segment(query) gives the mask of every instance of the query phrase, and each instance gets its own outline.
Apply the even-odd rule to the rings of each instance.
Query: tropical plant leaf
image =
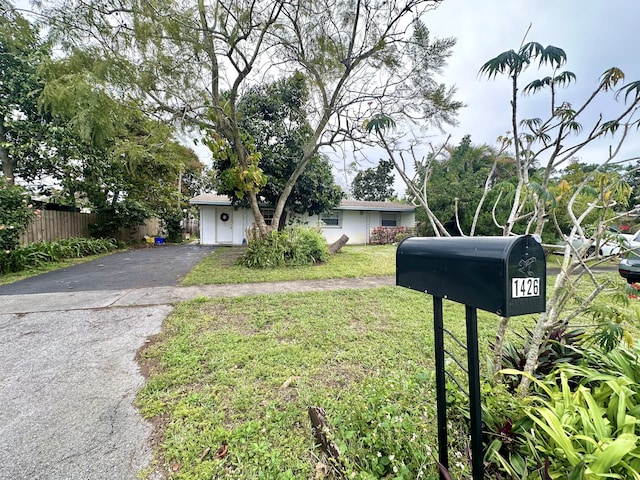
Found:
[[[528,57],[518,54],[513,49],[503,53],[485,63],[481,68],[479,74],[486,74],[489,79],[494,78],[499,74],[507,73],[509,75],[518,75],[529,63]]]
[[[524,87],[523,92],[525,94],[535,93],[539,91],[545,87],[547,87],[551,85],[553,81],[552,77],[548,76],[546,78],[534,80]]]
[[[389,129],[393,129],[396,125],[394,120],[390,116],[380,113],[374,115],[369,119],[364,122],[363,126],[365,130],[369,133],[373,132],[371,131],[380,132]]]
[[[625,103],[627,100],[629,95],[633,93],[635,90],[635,93],[633,97],[634,100],[638,100],[640,96],[640,81],[636,81],[624,86],[616,95],[616,99],[620,93],[624,91],[625,93]]]
[[[567,56],[565,51],[561,48],[549,45],[544,48],[542,53],[540,56],[540,65],[544,64],[548,64],[554,68],[558,68],[563,65],[566,61]]]
[[[616,132],[620,125],[618,121],[612,120],[614,121],[608,121],[602,124],[601,129],[601,133],[606,135],[607,133],[611,133],[612,135]]]
[[[597,454],[594,461],[590,462],[587,468],[587,473],[603,474],[608,472],[613,467],[619,464],[622,459],[636,448],[639,439],[637,435],[629,434],[622,434],[607,446],[603,450],[601,453]]]
[[[576,75],[572,72],[568,71],[564,71],[554,77],[554,83],[564,86],[565,86],[569,85],[572,81],[576,81]]]
[[[618,68],[614,67],[607,70],[601,75],[601,79],[600,83],[605,91],[611,90],[617,83],[625,78],[624,72]]]

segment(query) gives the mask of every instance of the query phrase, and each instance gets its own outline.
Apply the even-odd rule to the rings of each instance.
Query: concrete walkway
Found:
[[[68,311],[87,309],[99,309],[117,307],[134,307],[168,305],[198,297],[233,297],[247,295],[327,290],[372,288],[395,285],[395,276],[381,277],[351,278],[282,282],[232,284],[180,287],[158,287],[116,290],[74,292],[0,296],[0,312],[20,314],[22,313]]]
[[[160,331],[162,322],[176,302],[202,296],[221,297],[321,290],[369,288],[395,284],[395,277],[368,278],[183,287],[161,287],[8,295],[0,295],[0,416],[0,480],[67,479],[90,480],[133,480],[137,472],[147,467],[153,455],[147,440],[152,432],[150,425],[141,419],[133,404],[136,393],[145,382],[134,359],[136,351],[144,345],[146,338]]]

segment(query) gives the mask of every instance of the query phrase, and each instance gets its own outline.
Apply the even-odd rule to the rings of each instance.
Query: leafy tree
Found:
[[[628,166],[624,174],[624,178],[626,182],[632,189],[633,194],[629,202],[629,206],[631,209],[636,208],[640,203],[640,161],[636,161],[635,164]]]
[[[486,211],[479,212],[477,208],[485,191],[485,186],[491,189],[499,183],[509,181],[513,176],[512,161],[505,156],[499,157],[495,150],[486,145],[480,146],[472,145],[470,136],[466,135],[456,147],[444,146],[440,155],[425,158],[423,166],[417,170],[416,185],[425,184],[425,193],[429,196],[429,208],[438,213],[438,217],[449,235],[464,235],[469,234],[490,235],[499,233],[490,213]],[[496,201],[496,194],[488,190],[486,203],[491,204]],[[424,208],[420,207],[419,217],[425,217]],[[415,195],[410,193],[409,197],[414,199]],[[426,184],[425,175],[429,175]],[[498,216],[502,215],[499,209]]]
[[[20,236],[28,227],[37,213],[34,209],[29,195],[23,187],[11,184],[8,181],[5,177],[0,177],[0,273],[12,271],[15,266],[14,262],[12,258],[20,243]]]
[[[624,212],[631,206],[629,202],[629,193],[631,188],[619,166],[615,165],[601,166],[573,161],[561,172],[558,180],[548,188],[555,199],[552,214],[561,237],[570,235],[573,224],[567,206],[577,188],[581,188],[580,195],[573,199],[572,208],[578,216],[589,209],[589,205],[595,201],[601,204],[604,200],[604,196],[608,196],[611,201],[607,208],[591,209],[582,222],[585,227],[585,235],[590,236],[598,235],[598,225],[613,222],[619,217],[619,212]]]
[[[433,80],[450,52],[454,40],[432,40],[420,19],[440,0],[405,0],[398,2],[359,0],[284,2],[280,0],[201,1],[191,6],[175,0],[166,0],[159,9],[152,2],[128,0],[103,0],[98,3],[61,0],[45,13],[55,19],[53,32],[64,48],[81,47],[91,49],[92,57],[105,59],[107,67],[100,68],[116,86],[151,103],[156,111],[164,112],[184,125],[198,128],[210,133],[208,142],[216,156],[225,156],[231,167],[227,171],[227,185],[233,184],[239,198],[245,196],[254,214],[257,230],[264,235],[270,230],[260,210],[258,196],[267,179],[260,166],[261,157],[251,138],[242,131],[239,103],[242,93],[270,78],[281,78],[293,74],[287,67],[298,68],[308,82],[310,93],[306,108],[310,115],[310,132],[295,168],[287,179],[276,203],[273,223],[278,224],[297,181],[322,147],[350,140],[366,140],[358,126],[374,110],[414,119],[421,118],[434,123],[451,122],[460,104],[452,100],[453,91]],[[95,39],[87,46],[87,38]]]
[[[255,87],[244,94],[238,105],[241,130],[249,137],[260,155],[260,167],[267,180],[257,193],[268,205],[276,205],[288,180],[297,166],[297,159],[302,156],[304,147],[311,132],[304,106],[308,93],[304,78],[300,73],[296,73],[292,77]],[[329,160],[323,155],[315,154],[311,159],[304,173],[295,184],[286,202],[285,215],[281,216],[279,228],[283,228],[290,213],[302,214],[306,212],[313,214],[319,214],[333,208],[339,204],[343,194],[334,181]],[[221,172],[222,182],[219,192],[230,195],[235,203],[248,204],[244,195],[237,190],[231,162],[228,155],[221,155],[214,159],[214,168]]]
[[[569,86],[576,76],[571,72],[561,70],[567,60],[563,49],[532,42],[522,45],[518,51],[509,50],[486,62],[479,71],[491,79],[503,74],[509,76],[511,89],[511,131],[500,139],[500,153],[513,148],[512,161],[516,182],[503,182],[493,187],[499,192],[494,206],[501,202],[507,202],[509,214],[502,221],[494,215],[494,220],[504,235],[515,233],[531,233],[543,236],[546,225],[557,226],[557,209],[562,207],[568,218],[569,234],[558,232],[566,240],[562,265],[547,300],[546,312],[540,314],[533,330],[524,370],[528,373],[535,371],[541,346],[548,340],[549,332],[566,327],[573,318],[587,311],[592,301],[607,285],[596,278],[583,258],[593,245],[604,240],[611,212],[629,197],[630,189],[608,167],[616,159],[629,132],[640,124],[634,115],[640,105],[640,81],[631,82],[617,89],[624,79],[624,73],[616,68],[606,69],[595,89],[582,104],[575,106],[560,100],[559,88]],[[431,206],[427,192],[409,178],[402,153],[394,152],[399,136],[391,134],[395,123],[391,117],[380,113],[365,124],[365,129],[375,134],[409,187],[423,205],[434,230],[440,234],[449,234]],[[554,173],[568,163],[586,148],[610,135],[613,143],[599,166],[587,175],[580,184],[564,189],[567,197],[561,204],[554,193]],[[550,109],[547,118],[519,119],[520,90],[528,95],[548,91],[550,98]],[[615,116],[607,120],[599,119],[590,127],[584,129],[580,121],[602,96],[612,95],[615,100],[623,100]],[[521,88],[521,75],[534,62],[540,68],[549,67],[552,73]],[[500,369],[502,346],[509,318],[502,318],[496,336],[494,363],[494,372]],[[592,293],[575,307],[571,306],[578,283],[585,279],[591,283]],[[494,161],[476,212],[480,210],[491,189],[491,178],[498,164]],[[520,383],[521,393],[528,391],[530,380],[526,375]],[[586,221],[593,214],[597,220],[587,228]],[[580,240],[582,245],[576,252],[574,240]],[[442,147],[434,150],[434,155],[443,151]],[[581,201],[586,195],[591,201]],[[577,268],[581,273],[573,275]]]
[[[27,229],[35,214],[30,197],[23,187],[12,185],[4,177],[0,177],[0,257],[6,256],[19,245],[19,239],[21,234]],[[0,260],[0,268],[2,263]]]
[[[41,108],[47,111],[56,123],[65,126],[49,145],[57,150],[58,166],[47,173],[59,180],[63,190],[62,196],[72,203],[84,202],[93,207],[100,220],[95,232],[101,235],[109,235],[119,228],[136,226],[152,215],[158,215],[167,225],[182,217],[182,208],[187,205],[180,180],[182,173],[193,173],[203,167],[194,152],[173,140],[174,132],[169,126],[148,116],[137,102],[116,99],[93,73],[84,69],[82,54],[79,59],[74,56],[49,64],[45,87],[40,99]]]
[[[369,201],[385,201],[391,199],[394,194],[393,186],[394,178],[392,174],[393,164],[390,160],[381,160],[376,168],[368,168],[357,173],[352,183],[352,193],[355,199]]]
[[[13,184],[17,173],[24,171],[33,171],[46,153],[41,148],[42,139],[46,134],[46,121],[39,112],[37,102],[44,85],[38,73],[38,67],[49,55],[49,46],[38,38],[38,30],[15,10],[8,2],[2,1],[0,5],[0,160],[3,174],[9,183]]]

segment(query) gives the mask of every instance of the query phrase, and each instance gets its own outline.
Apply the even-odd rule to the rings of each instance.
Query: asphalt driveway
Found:
[[[138,471],[148,466],[153,456],[148,440],[152,427],[141,418],[133,404],[136,392],[145,383],[135,359],[136,352],[151,335],[159,332],[162,322],[171,310],[171,295],[180,279],[198,262],[214,249],[207,246],[164,246],[117,253],[89,262],[0,287],[0,480],[68,479],[93,480],[134,479]],[[148,295],[156,299],[153,306],[137,300]],[[133,300],[116,304],[123,296]]]
[[[0,295],[12,295],[63,292],[71,292],[105,290],[121,290],[148,287],[174,286],[201,260],[213,251],[213,247],[194,245],[165,245],[119,252],[85,263],[46,273],[7,285],[0,285]]]

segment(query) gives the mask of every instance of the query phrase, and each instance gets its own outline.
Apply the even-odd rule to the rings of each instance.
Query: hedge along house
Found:
[[[415,224],[415,206],[391,202],[380,202],[343,200],[340,206],[323,215],[303,215],[295,218],[301,223],[320,227],[328,243],[332,243],[339,239],[343,234],[349,236],[349,244],[370,244],[371,230],[377,227],[402,227],[413,228]],[[215,194],[201,194],[191,199],[190,203],[199,207],[200,213],[200,243],[204,245],[241,245],[246,243],[245,231],[254,224],[254,216],[249,208],[233,206],[229,197]],[[268,224],[274,209],[262,208],[263,214]]]

